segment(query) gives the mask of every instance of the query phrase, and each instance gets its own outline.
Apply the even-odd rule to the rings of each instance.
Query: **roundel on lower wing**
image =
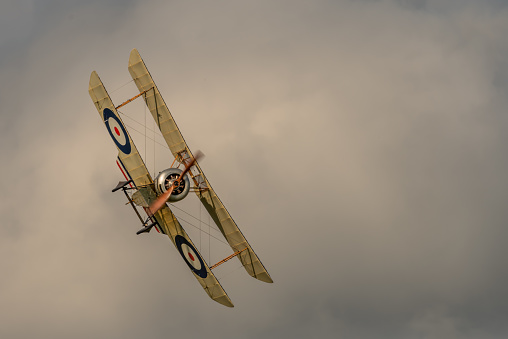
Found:
[[[177,235],[175,238],[175,242],[180,253],[188,265],[191,270],[196,274],[202,278],[207,278],[207,272],[206,267],[203,261],[197,252],[194,248],[183,236]]]
[[[104,121],[110,135],[117,146],[124,154],[131,154],[131,146],[128,135],[123,125],[117,116],[110,109],[106,108],[103,112]]]

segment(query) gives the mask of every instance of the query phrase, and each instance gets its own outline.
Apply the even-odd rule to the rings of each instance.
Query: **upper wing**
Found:
[[[118,157],[128,174],[134,182],[142,196],[148,205],[157,197],[150,185],[153,181],[147,169],[111,100],[108,94],[96,72],[91,73],[89,88],[89,93],[110,134],[118,149]],[[233,307],[233,304],[220,284],[208,267],[199,252],[195,249],[194,245],[167,205],[155,214],[155,218],[165,234],[169,236],[203,288],[212,299],[220,303],[229,307]]]
[[[158,90],[141,57],[136,49],[133,49],[130,54],[129,65],[128,69],[138,88],[142,92],[147,91],[143,96],[147,105],[171,151],[174,157],[177,158],[179,152],[185,150],[187,146],[176,124]]]
[[[89,93],[110,135],[118,148],[118,157],[136,186],[140,186],[147,185],[153,182],[153,181],[139,153],[115,108],[102,82],[94,70],[90,75],[89,89]]]
[[[199,165],[196,163],[191,168],[190,174],[199,190],[195,190],[197,195],[219,228],[233,250],[236,252],[243,251],[237,256],[242,264],[250,275],[260,280],[267,282],[274,282],[261,262],[216,194],[209,183]],[[169,147],[175,158],[183,161],[193,156],[177,126],[171,114],[140,55],[136,49],[133,49],[130,55],[128,68],[131,75],[140,92],[145,92],[143,96],[146,103],[150,111]]]

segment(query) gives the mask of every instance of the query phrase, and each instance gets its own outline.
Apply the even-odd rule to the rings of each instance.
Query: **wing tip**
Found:
[[[234,305],[230,299],[227,295],[224,296],[220,298],[214,299],[213,300],[215,301],[222,305],[223,305],[230,308],[234,308]]]
[[[89,83],[93,83],[91,82],[96,79],[98,76],[97,72],[95,70],[91,72],[90,76]]]
[[[93,88],[101,84],[102,82],[99,77],[97,72],[95,70],[91,72],[89,82],[89,91]]]
[[[141,60],[143,60],[142,59],[139,52],[135,47],[133,50],[132,48],[129,58],[129,66],[133,65]]]
[[[273,283],[273,280],[267,272],[265,274],[261,274],[256,276],[255,278],[261,281],[268,283]]]

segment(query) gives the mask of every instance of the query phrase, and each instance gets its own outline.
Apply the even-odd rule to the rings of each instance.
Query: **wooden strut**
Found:
[[[190,175],[194,183],[196,188],[199,192],[203,192],[204,191],[209,190],[209,187],[202,187],[202,184],[206,185],[205,181],[203,180],[202,175],[201,173],[195,174],[192,172],[192,168],[197,168],[194,164],[189,171],[189,175]],[[182,160],[178,160],[181,164],[185,164],[186,159],[190,159],[190,155],[188,154],[187,149],[184,150],[177,153],[178,157],[177,157],[173,163],[173,165],[176,160],[177,162],[177,158],[179,158]],[[201,182],[200,182],[195,178],[198,177],[201,176]],[[186,156],[188,157],[184,157],[184,153]],[[200,171],[196,169],[198,172]]]
[[[115,108],[118,109],[131,102],[137,98],[151,90],[153,87],[149,89],[144,91],[128,100],[124,102]]]
[[[238,255],[242,252],[248,249],[248,247],[245,248],[235,253],[220,261],[214,265],[210,267],[210,271],[211,270],[224,263],[228,261]]]
[[[176,157],[170,167],[171,168],[173,168],[173,166],[177,160]]]
[[[135,206],[133,201],[126,191],[126,189],[127,188],[123,187],[123,191],[128,200],[128,204],[127,202],[126,205],[129,204],[131,205],[139,219],[144,226],[145,223],[143,219],[139,213],[136,207]]]

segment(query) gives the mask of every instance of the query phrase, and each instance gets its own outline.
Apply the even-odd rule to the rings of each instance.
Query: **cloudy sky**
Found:
[[[505,338],[508,334],[508,247],[508,173],[508,0],[434,0],[238,1],[3,0],[0,5],[0,140],[2,177],[0,244],[0,338],[8,338],[324,338]],[[202,168],[274,279],[274,285],[253,280],[232,260],[216,274],[236,306],[231,310],[209,300],[169,240],[159,234],[134,235],[141,226],[122,195],[109,192],[122,177],[115,165],[116,150],[87,93],[90,72],[96,69],[117,104],[138,92],[126,68],[130,49],[139,50],[191,148],[205,152]],[[127,112],[134,120],[125,120],[152,172],[168,168],[172,160],[146,139],[135,121],[144,122],[144,106],[136,103]],[[224,244],[194,230],[197,225],[211,232],[205,222],[187,226],[210,265],[228,254]],[[182,204],[198,217],[203,212],[193,195]]]

